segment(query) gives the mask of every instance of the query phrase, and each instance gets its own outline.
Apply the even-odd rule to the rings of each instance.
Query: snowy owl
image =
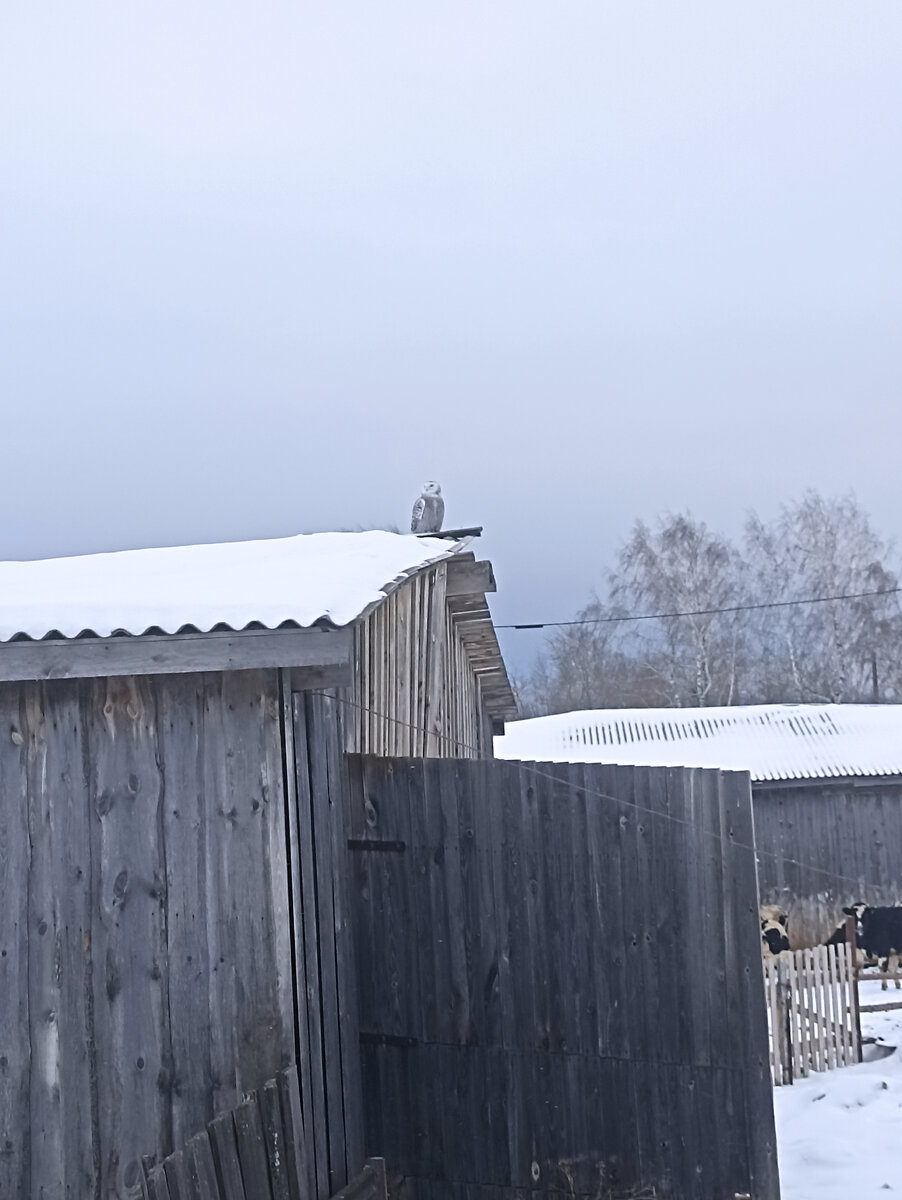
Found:
[[[440,532],[444,516],[444,502],[441,495],[441,486],[434,482],[426,482],[421,495],[414,504],[411,521],[411,532],[415,534],[426,534]]]

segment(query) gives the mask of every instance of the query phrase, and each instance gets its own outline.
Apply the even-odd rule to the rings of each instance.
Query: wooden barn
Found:
[[[160,1159],[290,1064],[298,1064],[314,1197],[333,1196],[362,1165],[364,1153],[356,1005],[344,859],[347,852],[341,799],[347,751],[461,759],[491,756],[492,734],[516,710],[485,599],[494,586],[490,564],[476,561],[466,541],[372,533],[311,535],[261,542],[139,551],[0,565],[0,1196],[103,1197],[133,1195],[141,1159]]]
[[[781,906],[789,915],[788,932],[794,949],[824,942],[842,918],[842,907],[860,900],[873,905],[902,905],[902,705],[763,705],[692,709],[594,710],[509,723],[504,737],[495,740],[499,757],[535,757],[552,760],[747,769],[751,774],[761,903]]]

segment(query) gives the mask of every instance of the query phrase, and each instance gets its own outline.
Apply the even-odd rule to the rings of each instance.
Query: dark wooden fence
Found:
[[[705,1200],[749,1193],[757,1200],[778,1200],[776,1159],[748,776],[701,770],[364,759],[354,759],[348,799],[367,1149],[384,1155],[396,1192],[422,1200],[561,1194],[609,1198],[635,1195]]]
[[[842,920],[842,907],[860,901],[877,906],[902,904],[902,780],[805,781],[794,784],[755,784],[753,788],[756,841],[759,849],[759,879],[762,903],[780,905],[790,913],[789,932],[793,947],[813,946],[825,940]]]
[[[131,1196],[145,1200],[316,1200],[317,1187],[309,1138],[304,1126],[298,1071],[294,1066],[249,1094],[235,1110],[222,1114],[162,1162],[133,1164],[132,1177],[126,1180]],[[384,1164],[377,1158],[366,1163],[358,1176],[336,1194],[335,1200],[386,1200]]]

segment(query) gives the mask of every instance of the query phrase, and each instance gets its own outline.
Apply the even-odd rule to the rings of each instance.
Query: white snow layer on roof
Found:
[[[495,753],[498,758],[544,761],[602,762],[614,764],[677,765],[747,770],[756,781],[902,774],[902,705],[763,705],[692,709],[589,710],[506,723],[504,736],[495,737]]]
[[[0,563],[0,642],[21,634],[40,639],[54,630],[69,638],[88,631],[103,638],[119,631],[138,635],[154,627],[170,634],[189,624],[204,632],[220,624],[237,631],[256,621],[268,629],[290,620],[305,628],[323,619],[341,627],[355,620],[404,576],[453,554],[462,544],[440,539],[373,531],[357,533],[318,533],[269,540],[134,550],[46,560]]]

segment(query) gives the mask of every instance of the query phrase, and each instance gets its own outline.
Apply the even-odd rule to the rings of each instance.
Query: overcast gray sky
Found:
[[[122,2],[39,5],[11,0],[0,8],[0,391],[4,412],[0,557],[24,557],[395,523],[404,526],[423,478],[444,484],[450,524],[482,523],[499,580],[497,620],[562,618],[582,604],[635,518],[684,507],[731,532],[751,506],[766,515],[807,488],[855,493],[886,535],[898,534],[902,359],[902,7],[897,0],[784,0],[740,6],[717,0],[620,0],[284,3]]]

